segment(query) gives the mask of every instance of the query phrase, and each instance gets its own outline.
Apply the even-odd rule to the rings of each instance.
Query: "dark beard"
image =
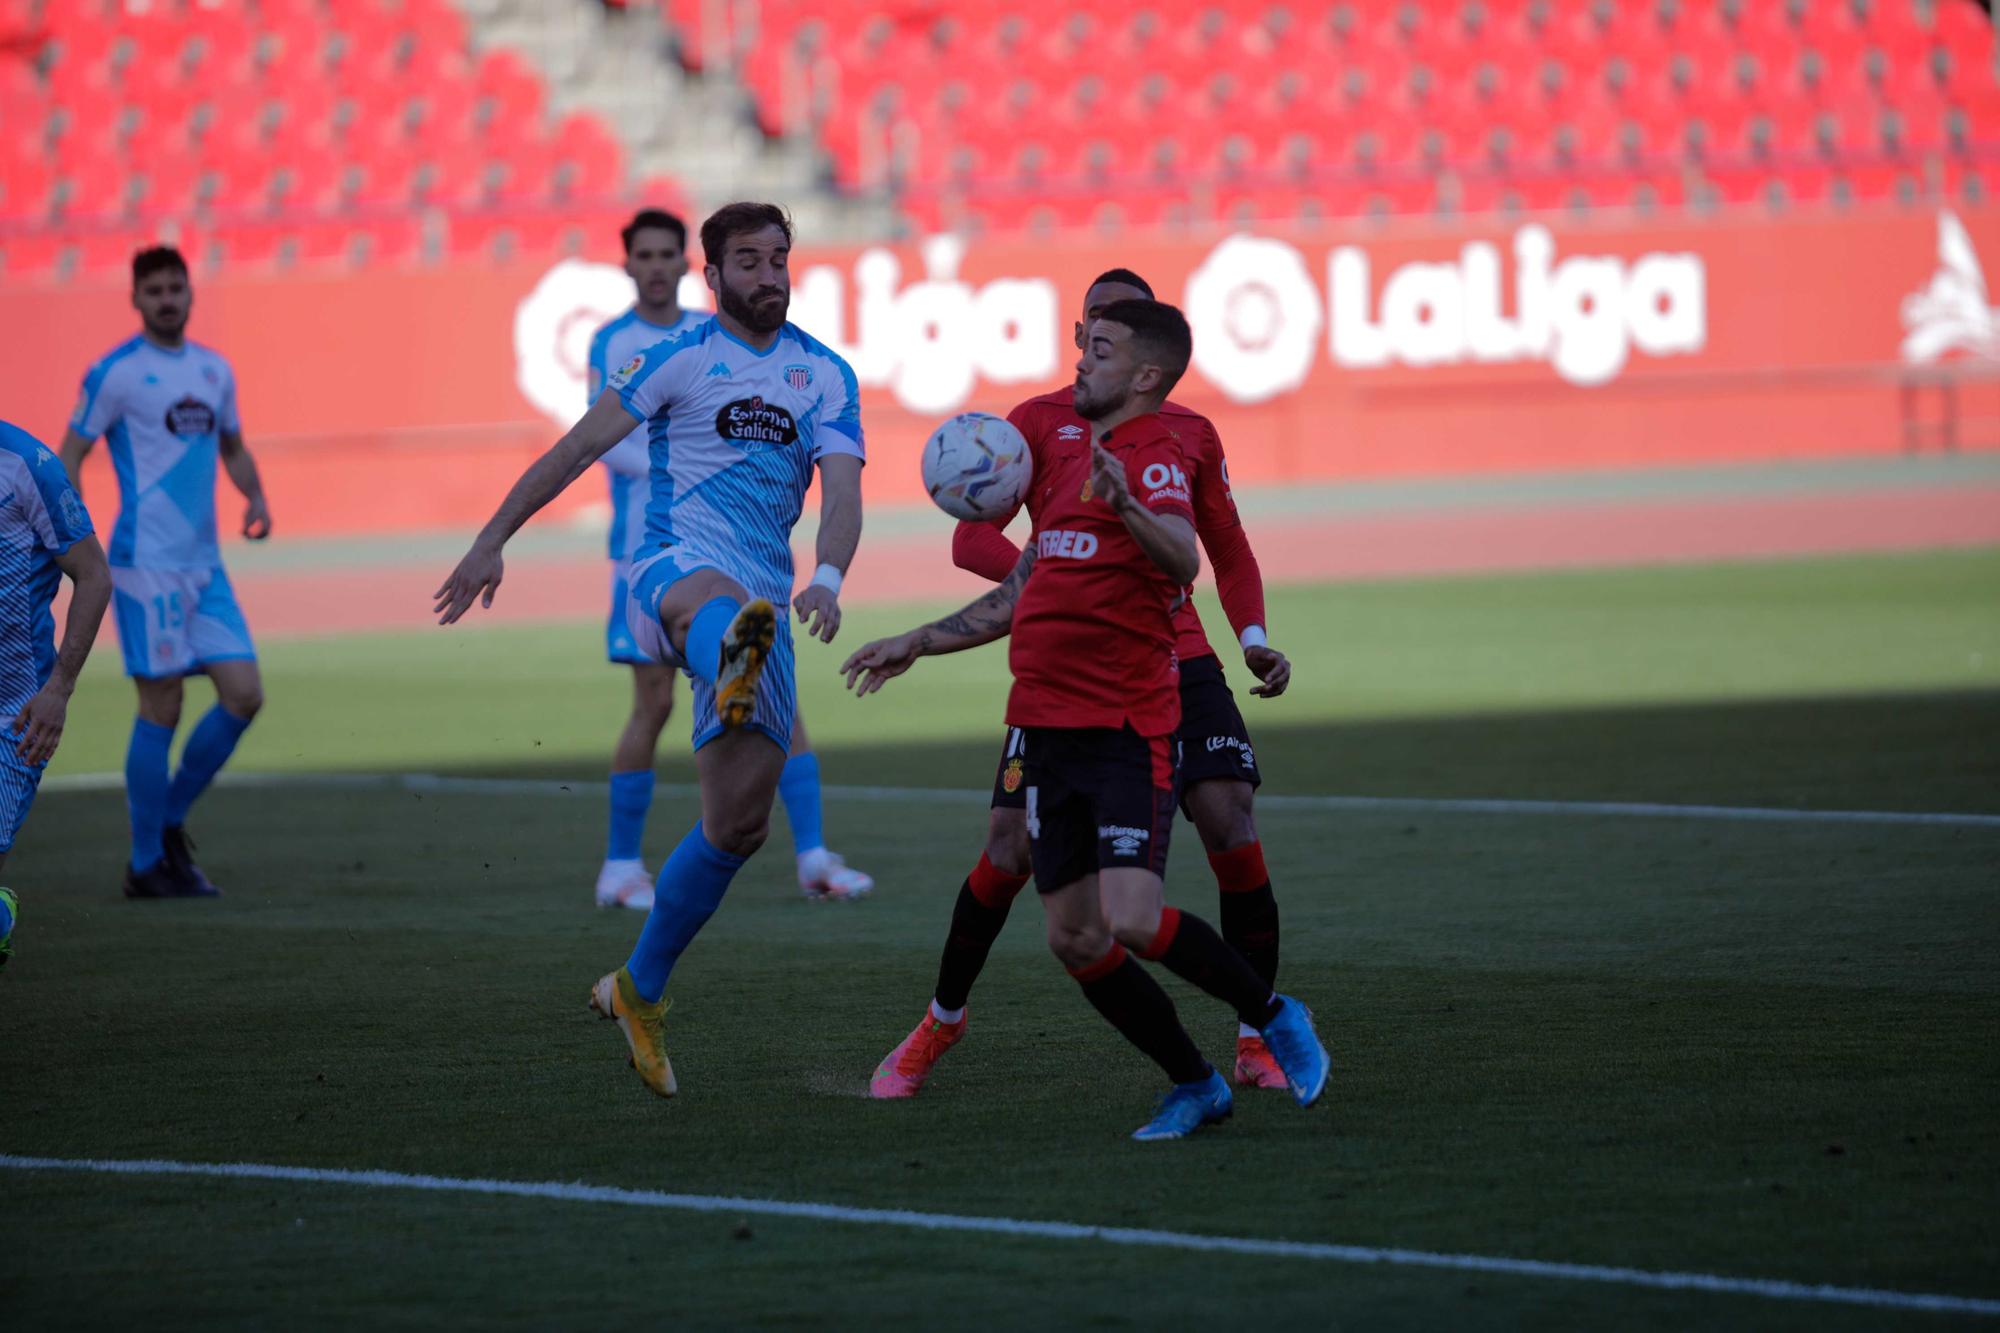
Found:
[[[721,284],[718,296],[721,311],[728,315],[754,334],[765,335],[776,332],[784,323],[788,313],[789,297],[767,307],[761,308],[725,284]]]
[[[1078,416],[1088,421],[1098,421],[1123,408],[1130,395],[1122,396],[1114,401],[1102,401],[1079,398],[1073,389],[1073,408]]]

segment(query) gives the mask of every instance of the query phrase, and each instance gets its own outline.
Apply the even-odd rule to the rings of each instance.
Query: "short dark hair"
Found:
[[[700,232],[705,264],[719,264],[732,236],[775,226],[781,230],[789,244],[793,237],[792,222],[789,214],[780,206],[772,203],[734,202],[719,208],[703,222]]]
[[[176,247],[163,245],[140,250],[134,254],[131,265],[132,281],[135,287],[153,274],[176,269],[185,277],[188,272],[188,265]]]
[[[636,234],[643,229],[663,229],[673,234],[684,253],[687,242],[687,227],[682,219],[666,210],[655,208],[647,208],[638,211],[620,233],[625,253],[630,255]]]
[[[1094,287],[1108,283],[1128,286],[1143,292],[1148,299],[1153,299],[1155,295],[1154,290],[1148,282],[1134,271],[1121,267],[1115,267],[1098,275],[1089,286]]]
[[[1163,386],[1158,392],[1164,395],[1172,390],[1185,373],[1191,359],[1192,345],[1191,330],[1182,312],[1172,305],[1152,300],[1123,300],[1105,307],[1098,316],[1100,321],[1117,323],[1132,330],[1134,343],[1147,360],[1161,367],[1165,375]]]

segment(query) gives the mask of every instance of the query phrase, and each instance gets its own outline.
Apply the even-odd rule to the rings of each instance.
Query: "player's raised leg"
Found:
[[[1254,819],[1254,788],[1248,782],[1231,779],[1208,779],[1188,787],[1182,801],[1192,818],[1219,889],[1219,922],[1223,939],[1246,959],[1266,986],[1275,987],[1279,957],[1279,914]],[[1282,1089],[1290,1085],[1255,1028],[1239,1023],[1234,1081],[1241,1086]]]
[[[654,605],[669,642],[681,657],[689,673],[715,690],[717,719],[726,730],[739,727],[749,720],[759,681],[772,648],[779,616],[770,600],[752,597],[737,580],[714,568],[696,568],[667,587]]]
[[[824,836],[820,765],[801,716],[795,718],[789,753],[777,786],[793,835],[798,878],[802,892],[813,901],[852,901],[873,890],[873,877],[848,866],[840,855],[827,848]]]
[[[922,1088],[938,1060],[966,1031],[969,994],[1007,920],[1014,901],[1029,879],[1029,844],[1023,796],[1018,730],[1009,729],[1008,752],[1003,758],[984,851],[958,890],[941,954],[934,996],[918,1025],[882,1060],[870,1082],[872,1097],[889,1099],[913,1096]]]
[[[658,739],[673,711],[675,670],[662,664],[632,660],[633,694],[631,709],[615,747],[610,776],[609,823],[604,861],[599,872],[594,897],[599,907],[619,906],[639,910],[650,910],[654,901],[654,883],[642,860],[643,834],[655,786],[654,763]]]

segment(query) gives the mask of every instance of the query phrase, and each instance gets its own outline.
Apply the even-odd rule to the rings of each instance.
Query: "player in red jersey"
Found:
[[[1278,913],[1254,820],[1253,793],[1261,778],[1244,721],[1191,598],[1174,611],[1175,650],[1181,662],[1180,803],[1195,825],[1221,890],[1219,920],[1224,939],[1247,958],[1266,983],[1275,984],[1278,959]],[[937,1060],[964,1034],[968,995],[1030,872],[1021,732],[1010,727],[994,785],[986,850],[958,892],[929,1011],[913,1031],[885,1058],[871,1080],[871,1094],[879,1098],[910,1097],[920,1090]],[[1159,414],[1178,437],[1192,494],[1197,533],[1213,564],[1224,608],[1243,645],[1246,665],[1260,681],[1251,693],[1275,698],[1289,685],[1290,663],[1265,641],[1262,575],[1233,503],[1219,436],[1207,418],[1167,401]],[[1038,478],[1046,463],[1088,435],[1067,388],[1023,402],[1008,417],[1029,442]],[[953,538],[957,565],[997,581],[1005,579],[1021,553],[1003,531],[1012,514],[996,522],[961,522]],[[1088,289],[1074,336],[1081,352],[1086,328],[1113,301],[1152,298],[1152,287],[1129,269],[1113,269],[1099,276]],[[1234,1073],[1238,1085],[1283,1088],[1288,1083],[1257,1032],[1240,1024]],[[1039,483],[1027,498],[1031,520],[1038,516]]]
[[[1092,435],[1046,455],[1034,480],[1036,532],[1005,583],[956,615],[862,648],[844,664],[849,684],[865,696],[924,656],[967,649],[1011,633],[1009,661],[1014,680],[1005,720],[1020,731],[1032,868],[1047,912],[1049,944],[1102,1015],[1165,1070],[1174,1085],[1136,1139],[1175,1139],[1231,1113],[1232,1094],[1180,1025],[1172,1001],[1130,953],[1155,961],[1235,1008],[1239,1020],[1262,1034],[1303,1106],[1318,1099],[1329,1065],[1303,1004],[1275,993],[1247,961],[1199,917],[1164,906],[1163,877],[1174,810],[1175,733],[1181,713],[1173,611],[1199,566],[1191,497],[1178,439],[1158,410],[1188,363],[1191,340],[1181,312],[1151,300],[1109,304],[1088,331],[1072,398]]]

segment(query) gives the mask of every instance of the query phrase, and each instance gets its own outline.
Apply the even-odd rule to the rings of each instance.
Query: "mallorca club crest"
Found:
[[[1020,789],[1024,778],[1022,757],[1013,757],[1006,762],[1001,781],[1003,791],[1011,795]]]

